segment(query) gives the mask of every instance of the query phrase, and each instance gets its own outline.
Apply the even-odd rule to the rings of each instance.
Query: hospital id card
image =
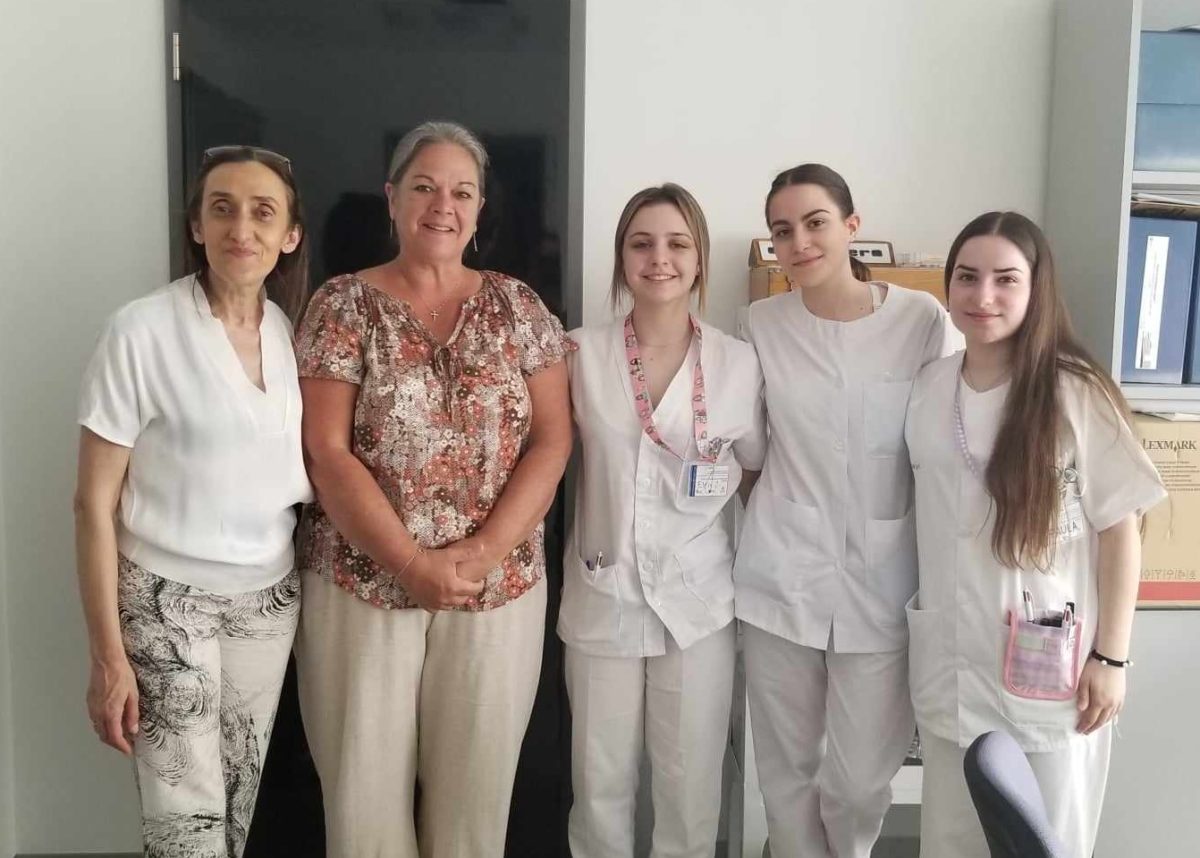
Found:
[[[729,492],[730,466],[696,462],[692,462],[687,465],[688,491],[688,497],[725,497]]]
[[[1060,507],[1056,531],[1056,544],[1061,544],[1072,541],[1082,536],[1085,532],[1083,511],[1079,497],[1070,493],[1060,494]]]

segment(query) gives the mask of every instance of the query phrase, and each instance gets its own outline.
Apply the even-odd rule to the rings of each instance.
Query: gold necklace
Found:
[[[452,296],[446,296],[442,301],[438,303],[436,307],[432,307],[418,291],[417,296],[423,305],[424,304],[432,320],[436,322],[439,317],[441,309],[449,299]]]
[[[436,306],[431,306],[419,291],[416,286],[405,278],[404,281],[427,310],[432,321],[436,322],[440,315],[443,307],[461,290],[461,284],[450,289],[446,295],[438,302]]]

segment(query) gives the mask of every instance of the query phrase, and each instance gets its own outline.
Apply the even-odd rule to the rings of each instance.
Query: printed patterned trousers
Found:
[[[299,577],[295,570],[271,588],[223,596],[159,577],[122,557],[119,570],[118,603],[124,644],[139,687],[140,728],[133,745],[141,804],[145,855],[152,858],[240,858],[245,845],[280,690],[299,615],[300,601]]]

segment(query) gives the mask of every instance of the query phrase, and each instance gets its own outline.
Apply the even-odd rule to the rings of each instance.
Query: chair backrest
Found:
[[[1049,822],[1040,788],[1024,752],[1010,735],[1001,731],[982,734],[969,746],[964,759],[964,772],[969,791],[977,812],[993,858],[1061,858],[1066,854]]]

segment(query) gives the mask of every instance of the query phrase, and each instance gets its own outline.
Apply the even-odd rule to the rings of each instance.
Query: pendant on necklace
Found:
[[[430,315],[432,320],[436,321],[439,316],[439,311],[430,309]]]

